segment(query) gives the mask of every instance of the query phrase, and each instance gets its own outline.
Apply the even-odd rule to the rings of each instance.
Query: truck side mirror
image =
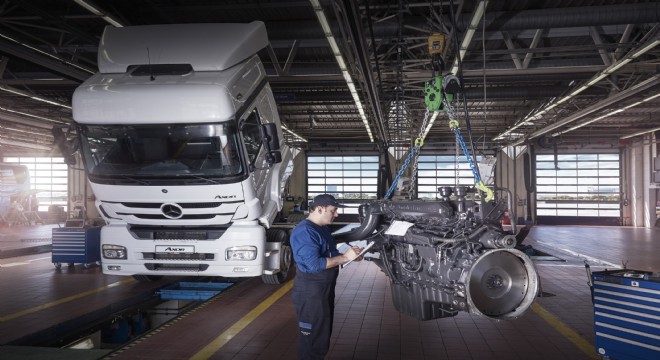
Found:
[[[270,167],[271,165],[282,162],[282,156],[280,150],[279,137],[277,131],[277,125],[273,123],[267,123],[261,125],[262,137],[264,148],[266,152],[266,159]]]
[[[66,164],[71,166],[76,164],[76,160],[74,155],[78,148],[78,139],[76,138],[72,140],[67,140],[67,136],[64,132],[65,127],[53,127],[51,131],[54,139],[54,144],[59,150],[63,157]]]

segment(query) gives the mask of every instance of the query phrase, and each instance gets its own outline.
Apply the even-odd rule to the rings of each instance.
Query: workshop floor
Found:
[[[355,263],[341,271],[337,287],[335,323],[328,359],[453,359],[596,359],[593,310],[584,261],[588,260],[592,271],[612,269],[624,263],[633,270],[660,271],[660,229],[562,226],[535,226],[524,243],[552,256],[544,256],[534,261],[541,279],[542,295],[522,317],[509,321],[496,321],[464,313],[454,317],[421,322],[397,312],[392,303],[388,278],[373,264],[366,261]],[[296,359],[297,323],[290,297],[291,281],[280,286],[264,285],[254,278],[162,328],[109,355],[112,359]],[[27,265],[17,266],[18,257],[9,268],[0,271],[13,276],[2,278],[0,282],[4,292],[2,299],[10,299],[14,305],[0,304],[5,310],[0,315],[0,333],[12,331],[5,326],[19,319],[20,309],[39,297],[39,289],[57,289],[57,282],[73,280],[72,274],[52,272],[52,264],[39,264],[48,260],[36,260]],[[39,310],[37,303],[33,315],[40,314],[42,322],[72,310],[59,303],[50,290],[53,311]],[[75,269],[75,277],[103,278],[99,271]],[[67,288],[67,296],[89,292],[84,281],[80,281],[81,289]],[[12,290],[25,288],[16,284],[29,282],[32,290],[28,293]],[[136,287],[135,283],[126,283],[113,288]],[[99,292],[94,301],[104,299],[103,292]],[[34,272],[39,265],[44,267],[43,273]],[[88,307],[92,310],[95,303],[87,301]],[[0,261],[0,265],[9,265],[8,260]],[[49,276],[45,269],[46,265],[50,267]]]

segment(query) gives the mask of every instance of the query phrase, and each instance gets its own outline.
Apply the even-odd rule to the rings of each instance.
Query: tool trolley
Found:
[[[89,268],[91,264],[100,264],[100,231],[101,227],[84,227],[84,220],[79,222],[66,221],[64,228],[52,228],[52,261],[56,268],[60,269],[63,263],[67,263],[71,267],[76,263],[82,263],[85,268]]]

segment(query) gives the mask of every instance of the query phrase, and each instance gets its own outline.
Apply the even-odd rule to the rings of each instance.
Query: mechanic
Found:
[[[297,272],[292,294],[292,298],[299,323],[299,344],[298,355],[299,359],[323,359],[329,349],[334,313],[335,286],[339,271],[339,265],[352,260],[358,261],[363,258],[357,256],[362,249],[358,247],[351,247],[341,255],[337,249],[329,227],[337,216],[338,208],[346,207],[337,202],[333,195],[323,194],[315,197],[309,205],[309,215],[296,226],[290,237],[294,258],[297,264]]]

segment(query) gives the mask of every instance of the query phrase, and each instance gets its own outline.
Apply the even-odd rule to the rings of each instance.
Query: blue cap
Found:
[[[319,206],[334,206],[338,208],[342,208],[346,207],[346,206],[339,204],[336,199],[332,195],[328,194],[322,194],[317,196],[313,199],[313,200],[309,205],[311,208]]]

